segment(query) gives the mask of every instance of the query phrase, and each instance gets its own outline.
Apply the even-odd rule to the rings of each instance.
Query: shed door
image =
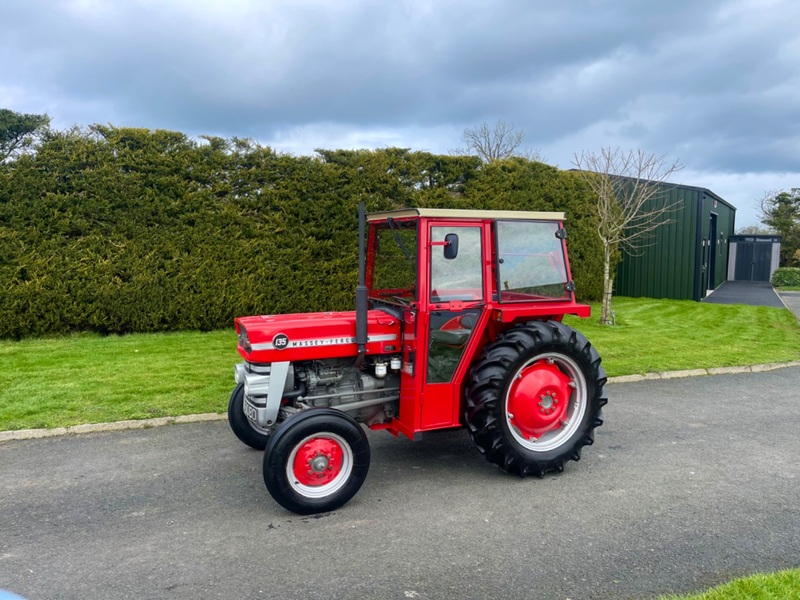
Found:
[[[748,281],[752,280],[753,254],[755,244],[752,242],[737,242],[736,249],[735,281]]]
[[[772,242],[758,242],[754,243],[753,274],[752,280],[757,281],[769,281],[770,277],[772,248]]]
[[[719,249],[718,245],[719,241],[717,238],[717,223],[718,215],[715,213],[711,213],[709,225],[708,270],[708,275],[707,290],[712,290],[716,288],[716,262]]]
[[[763,241],[749,241],[737,242],[737,249],[735,271],[735,280],[742,281],[770,281],[770,275],[772,248],[772,243],[770,239]]]

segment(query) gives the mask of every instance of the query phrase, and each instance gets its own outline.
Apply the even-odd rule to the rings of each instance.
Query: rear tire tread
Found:
[[[599,355],[586,338],[577,331],[557,321],[532,321],[501,333],[495,342],[487,346],[470,371],[470,383],[466,389],[466,407],[464,415],[468,430],[475,446],[489,461],[505,471],[522,476],[533,475],[541,477],[551,472],[563,472],[565,461],[581,459],[581,448],[594,443],[594,429],[604,423],[601,408],[608,402],[604,390],[607,378]],[[509,379],[518,367],[535,355],[548,351],[560,352],[576,360],[584,374],[587,385],[587,408],[583,424],[577,432],[561,446],[538,456],[516,443],[505,429],[505,393],[510,383]]]

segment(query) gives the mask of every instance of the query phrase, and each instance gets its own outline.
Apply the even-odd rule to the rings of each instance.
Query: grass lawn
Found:
[[[233,365],[240,360],[235,350],[236,338],[232,329],[208,333],[193,332],[120,336],[77,335],[68,337],[0,342],[0,430],[48,427],[208,412],[224,412],[233,384]],[[687,301],[617,298],[614,302],[618,325],[611,327],[597,325],[598,306],[591,320],[569,318],[567,322],[584,333],[598,349],[609,376],[659,371],[793,361],[800,359],[800,325],[786,309],[706,304]]]
[[[800,600],[800,569],[793,569],[770,574],[759,574],[735,580],[704,593],[696,595],[676,596],[663,596],[660,600]]]
[[[226,411],[228,395],[233,387],[233,365],[238,359],[235,334],[232,330],[207,333],[193,332],[120,336],[77,335],[68,337],[0,342],[0,430],[48,427],[208,412]]]
[[[637,298],[614,298],[611,304],[617,315],[616,325],[612,327],[599,325],[600,305],[593,305],[591,319],[568,318],[564,321],[582,332],[597,348],[603,360],[603,364],[609,376],[664,371],[793,361],[800,359],[800,326],[794,316],[786,309]]]

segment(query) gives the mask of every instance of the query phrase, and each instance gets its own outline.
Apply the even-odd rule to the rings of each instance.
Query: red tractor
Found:
[[[426,432],[465,426],[479,452],[504,471],[522,476],[562,471],[567,460],[579,460],[582,447],[593,443],[593,430],[602,423],[606,376],[599,355],[583,335],[560,322],[566,313],[588,318],[591,307],[575,302],[566,246],[563,213],[452,210],[415,208],[367,215],[366,253],[363,207],[359,216],[359,280],[355,311],[237,317],[238,351],[245,361],[235,366],[236,385],[228,406],[230,428],[243,443],[265,451],[262,476],[273,499],[292,512],[307,514],[333,510],[348,502],[363,484],[371,462],[368,440],[362,425],[417,440]]]

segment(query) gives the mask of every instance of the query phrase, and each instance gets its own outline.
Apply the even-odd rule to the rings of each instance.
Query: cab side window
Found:
[[[431,302],[443,302],[456,300],[469,301],[483,298],[481,247],[481,227],[431,227],[431,243],[444,243],[447,234],[456,234],[458,238],[458,252],[456,257],[452,259],[445,258],[442,245],[432,245],[431,250]]]

